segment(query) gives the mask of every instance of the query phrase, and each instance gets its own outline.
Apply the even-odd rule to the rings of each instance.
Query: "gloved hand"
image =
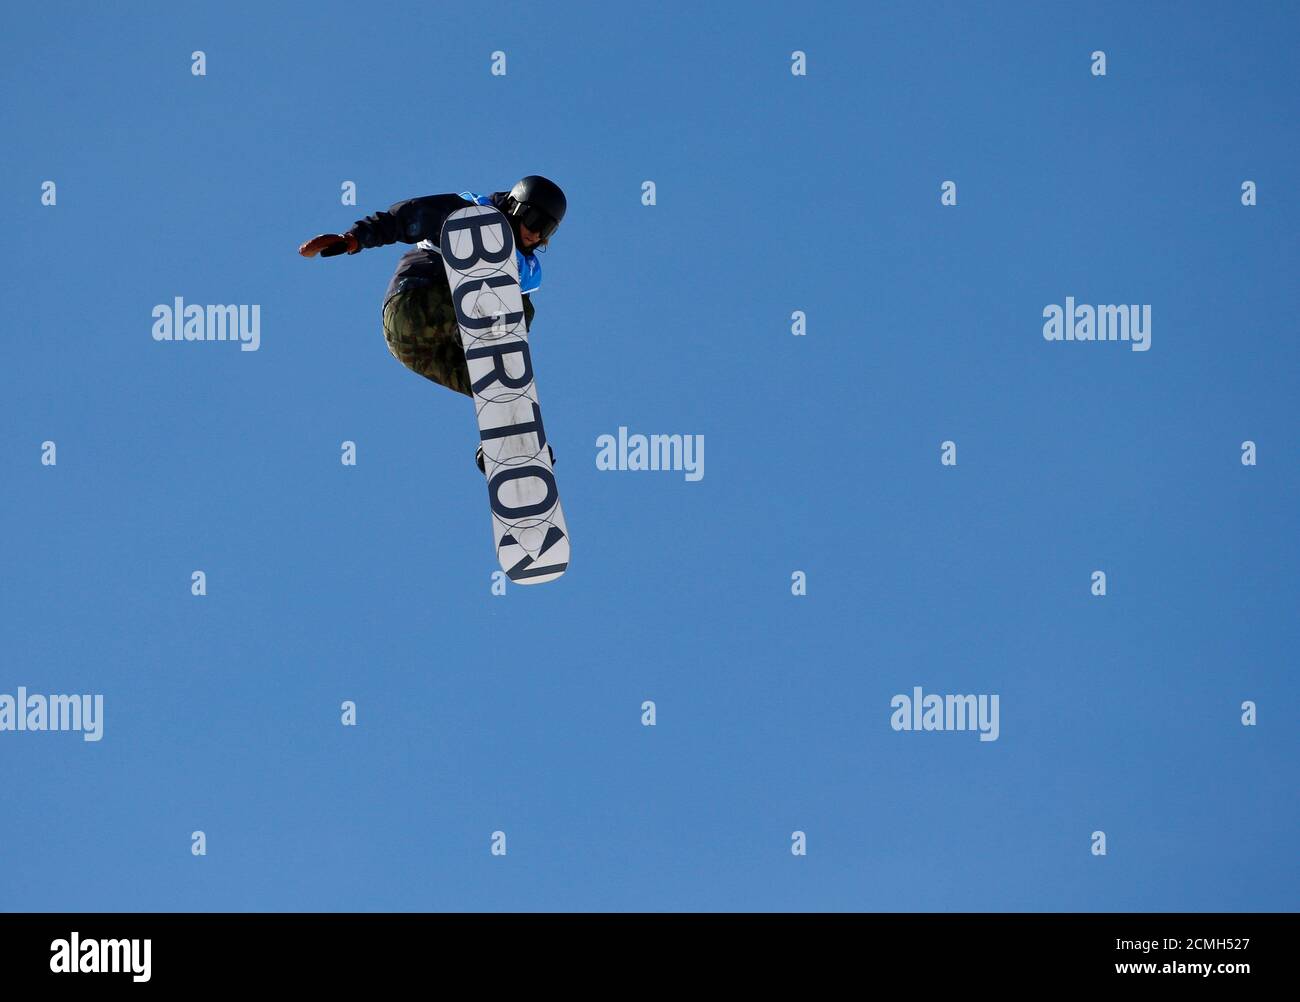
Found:
[[[323,257],[336,256],[344,253],[353,254],[358,253],[361,248],[356,237],[349,232],[342,234],[321,234],[302,244],[299,249],[299,253],[305,257],[313,257],[318,254]]]

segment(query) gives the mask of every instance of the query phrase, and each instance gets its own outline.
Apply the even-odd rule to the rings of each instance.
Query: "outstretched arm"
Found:
[[[303,256],[311,257],[319,253],[323,258],[344,253],[354,254],[363,249],[387,245],[397,242],[416,243],[425,239],[438,240],[442,225],[449,213],[470,203],[454,194],[441,194],[405,200],[394,204],[386,211],[381,211],[357,221],[345,234],[322,234],[303,244],[299,250]]]

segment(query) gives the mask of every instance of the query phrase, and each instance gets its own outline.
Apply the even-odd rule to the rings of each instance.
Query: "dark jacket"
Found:
[[[428,241],[434,246],[438,246],[443,225],[449,214],[474,203],[456,194],[447,193],[416,198],[395,203],[385,212],[381,211],[356,222],[351,230],[362,248],[372,248],[399,242],[410,244]],[[450,291],[442,258],[437,251],[417,247],[403,254],[384,295],[385,303],[395,294],[405,288],[432,285],[441,287],[450,299]],[[528,294],[523,294],[526,328],[530,326],[535,311]],[[499,209],[508,192],[495,192],[490,197],[492,204]]]

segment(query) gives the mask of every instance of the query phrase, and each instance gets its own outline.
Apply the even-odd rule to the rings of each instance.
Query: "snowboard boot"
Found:
[[[480,443],[476,451],[476,463],[481,473],[485,473],[485,462],[483,449]],[[547,446],[551,464],[553,468],[556,463],[554,451],[548,442]]]

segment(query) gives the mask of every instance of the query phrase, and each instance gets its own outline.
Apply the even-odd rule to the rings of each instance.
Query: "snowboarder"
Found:
[[[541,267],[535,252],[546,247],[565,214],[567,203],[562,189],[544,176],[530,175],[517,182],[511,189],[481,196],[470,191],[427,196],[402,201],[357,222],[344,234],[321,234],[302,244],[298,251],[305,257],[329,257],[400,242],[417,245],[402,256],[384,295],[383,326],[389,352],[410,370],[459,393],[473,395],[449,286],[438,243],[447,215],[471,204],[490,205],[504,213],[514,234],[526,329],[530,328],[535,311],[529,295],[541,286]],[[481,472],[485,469],[481,444],[475,459]]]

